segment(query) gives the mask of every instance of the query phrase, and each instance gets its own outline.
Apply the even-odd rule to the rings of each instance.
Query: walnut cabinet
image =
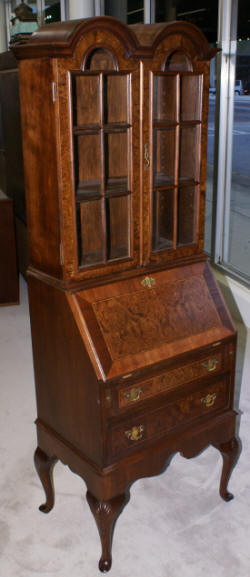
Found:
[[[35,455],[35,464],[46,494],[46,502],[40,509],[47,513],[54,505],[52,468],[58,458],[83,478],[87,486],[87,498],[97,524],[102,544],[100,571],[108,571],[111,565],[111,546],[114,523],[129,497],[129,487],[134,480],[162,472],[176,451],[190,459],[212,443],[224,457],[219,494],[226,500],[232,499],[226,486],[239,452],[239,445],[235,432],[236,413],[233,408],[236,333],[203,251],[209,70],[209,63],[214,54],[203,34],[191,24],[180,22],[167,24],[127,26],[109,17],[55,24],[41,28],[27,43],[14,48],[19,63],[24,157],[30,256],[28,279],[38,415],[37,421],[38,445]]]

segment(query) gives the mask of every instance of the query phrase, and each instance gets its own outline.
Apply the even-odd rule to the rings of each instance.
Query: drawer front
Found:
[[[223,367],[223,352],[221,351],[214,351],[208,356],[197,361],[181,367],[170,370],[154,377],[141,382],[138,384],[127,387],[118,389],[118,409],[122,409],[136,404],[140,401],[143,401],[154,396],[174,389],[186,383],[189,383],[205,376],[221,372]]]
[[[108,439],[109,457],[116,457],[142,443],[161,436],[183,425],[188,424],[193,420],[224,408],[229,405],[229,377],[223,376],[220,380],[208,385],[182,396],[159,410],[134,418],[132,416],[124,422],[111,428],[109,432]]]

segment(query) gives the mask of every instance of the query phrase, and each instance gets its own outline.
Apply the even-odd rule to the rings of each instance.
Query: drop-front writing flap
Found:
[[[230,318],[208,265],[203,263],[199,263],[146,276],[137,276],[130,279],[80,291],[71,297],[74,314],[96,371],[104,380],[128,373],[200,347],[206,346],[215,341],[231,335],[234,331]]]

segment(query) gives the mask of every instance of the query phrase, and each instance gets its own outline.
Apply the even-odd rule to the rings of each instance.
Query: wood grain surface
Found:
[[[83,478],[87,486],[87,499],[98,526],[102,547],[100,571],[110,570],[112,537],[115,522],[128,498],[128,488],[137,478],[158,474],[167,467],[176,451],[191,459],[211,443],[224,456],[220,492],[223,499],[230,500],[227,485],[239,453],[239,444],[235,432],[236,413],[233,408],[236,332],[203,251],[209,78],[209,61],[216,52],[197,28],[185,22],[128,27],[108,16],[54,24],[39,29],[25,45],[13,48],[20,61],[20,79],[28,225],[30,245],[29,292],[38,415],[37,424],[38,442],[34,461],[47,497],[41,511],[48,512],[54,505],[52,471],[58,458]]]

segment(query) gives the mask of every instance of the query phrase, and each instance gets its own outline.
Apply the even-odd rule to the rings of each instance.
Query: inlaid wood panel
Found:
[[[161,282],[151,289],[138,287],[138,291],[98,301],[93,304],[93,309],[105,340],[112,360],[117,360],[125,356],[160,347],[163,343],[167,343],[210,330],[219,325],[219,318],[215,307],[212,301],[204,279],[197,276],[192,278],[182,279],[177,282]],[[191,302],[188,297],[191,293],[193,297]]]
[[[222,351],[212,352],[205,357],[193,363],[176,368],[160,374],[154,377],[135,384],[129,387],[121,387],[118,392],[118,405],[120,409],[130,406],[134,406],[139,402],[168,391],[176,389],[181,386],[201,378],[210,376],[212,374],[216,374],[222,370],[223,362],[223,356]]]
[[[229,385],[227,377],[223,377],[216,382],[199,388],[188,394],[186,394],[157,411],[134,417],[133,415],[121,424],[115,426],[110,429],[108,446],[110,447],[109,452],[111,458],[117,457],[122,454],[134,448],[144,442],[148,442],[190,422],[200,417],[222,409],[227,407],[229,403]]]
[[[217,287],[212,282],[210,269],[202,263],[195,265],[159,272],[147,277],[142,276],[81,291],[73,297],[72,308],[80,314],[77,320],[80,326],[87,326],[92,350],[108,379],[140,368],[210,344],[231,334],[229,318],[221,318],[220,297]]]

